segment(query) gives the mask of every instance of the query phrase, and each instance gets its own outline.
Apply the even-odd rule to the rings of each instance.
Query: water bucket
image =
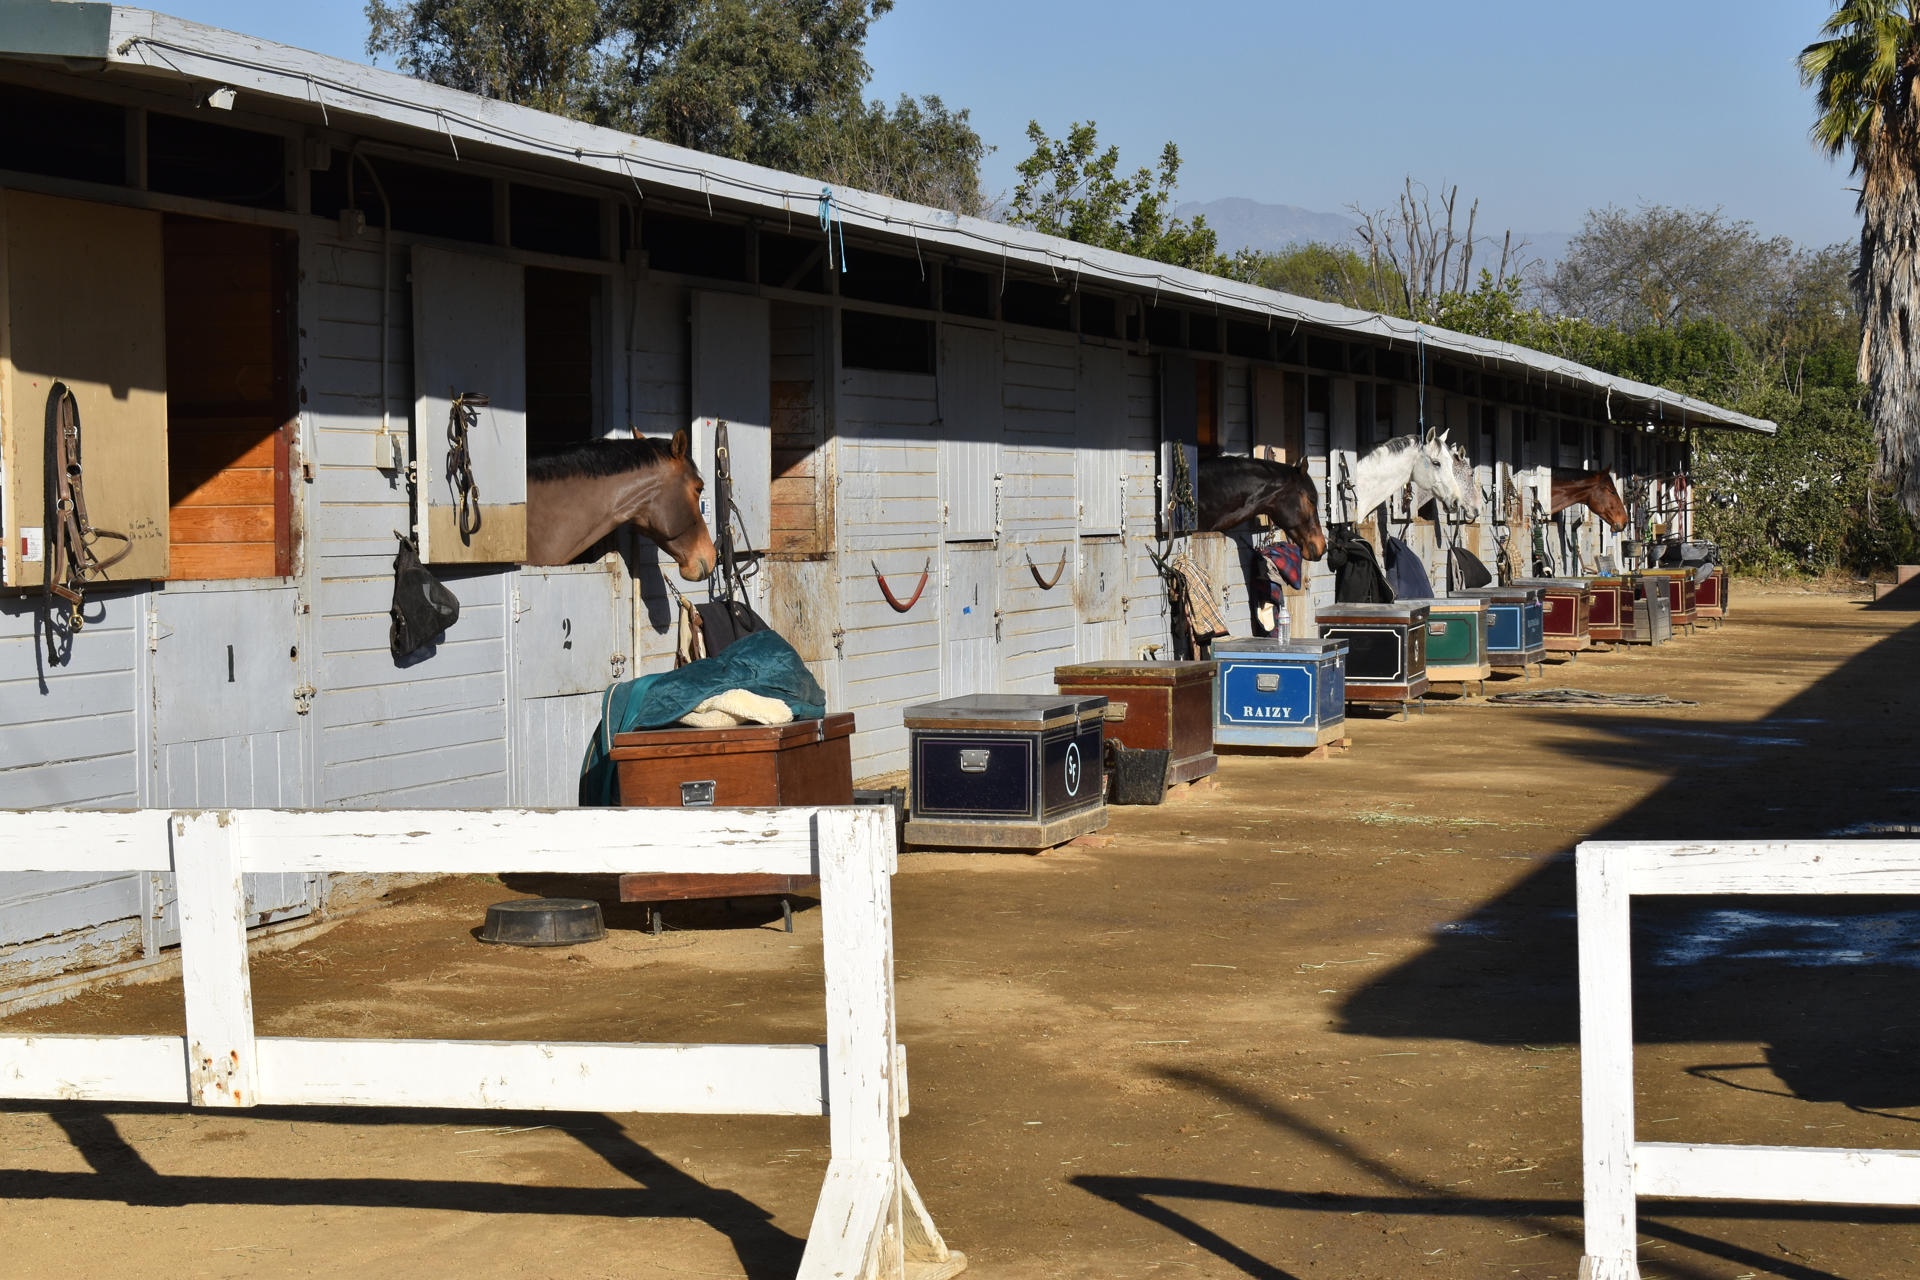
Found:
[[[1138,749],[1128,748],[1110,740],[1106,745],[1109,761],[1108,803],[1116,805],[1159,805],[1164,801],[1170,753],[1168,749]]]

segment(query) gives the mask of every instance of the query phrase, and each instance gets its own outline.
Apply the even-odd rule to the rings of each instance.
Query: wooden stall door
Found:
[[[291,574],[293,557],[289,453],[294,408],[290,394],[291,248],[284,234],[268,228],[170,216],[164,226],[167,343],[170,579],[224,579],[283,577]]]
[[[1003,432],[1002,367],[998,335],[994,330],[948,323],[941,330],[937,378],[939,418],[938,489],[945,536],[948,540],[993,539],[997,534],[995,481],[1001,476]]]
[[[422,559],[429,563],[518,563],[526,556],[526,451],[525,282],[521,266],[484,257],[416,246],[412,252],[414,371],[414,443],[418,470],[415,523]],[[478,489],[479,528],[469,535],[459,531],[457,510],[462,495],[449,464],[449,421],[452,395],[473,392],[490,398],[467,437],[473,477]]]
[[[512,577],[510,645],[512,649],[513,706],[512,803],[533,806],[569,806],[577,802],[578,772],[588,739],[599,719],[601,694],[611,682],[632,675],[634,644],[633,581],[620,559],[606,559],[592,566],[525,567]]]
[[[941,696],[945,698],[999,690],[999,647],[996,622],[997,602],[996,546],[989,542],[951,543],[946,549],[946,579],[942,605],[942,639]]]
[[[72,388],[81,411],[85,498],[94,527],[124,532],[132,539],[131,552],[105,574],[112,582],[160,578],[168,574],[167,411],[162,229],[158,213],[0,190],[0,393],[6,486],[0,505],[5,527],[4,582],[11,586],[39,586],[44,580],[45,412],[54,380]],[[112,554],[119,544],[103,541],[102,554]]]
[[[711,422],[727,422],[732,495],[749,545],[760,552],[770,547],[770,504],[772,484],[772,438],[770,303],[764,299],[726,292],[696,291],[693,295],[692,366],[692,406],[695,458],[710,484],[716,471]]]
[[[1108,661],[1128,658],[1124,603],[1125,589],[1125,544],[1119,537],[1083,540],[1080,547],[1081,562],[1074,587],[1080,620],[1075,632],[1075,660],[1079,662]]]

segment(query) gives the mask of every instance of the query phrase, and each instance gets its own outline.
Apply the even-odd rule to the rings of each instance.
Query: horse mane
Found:
[[[622,475],[663,465],[675,459],[671,441],[653,438],[611,438],[591,441],[528,457],[527,479],[543,482]],[[687,465],[693,467],[692,459],[686,459]]]

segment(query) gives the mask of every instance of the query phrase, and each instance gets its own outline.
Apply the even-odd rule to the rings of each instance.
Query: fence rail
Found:
[[[925,1280],[956,1274],[966,1261],[942,1242],[900,1158],[899,1121],[905,1109],[904,1061],[895,1036],[890,882],[897,861],[892,823],[877,809],[751,810],[180,811],[0,812],[0,871],[142,871],[175,873],[180,904],[185,1036],[0,1036],[0,1097],[125,1101],[233,1108],[265,1105],[458,1107],[715,1114],[825,1115],[832,1155],[799,1271],[803,1280],[865,1280],[907,1274]],[[255,1036],[247,955],[244,874],[299,871],[386,873],[575,873],[774,874],[818,877],[821,887],[826,1044],[631,1044],[329,1039]]]
[[[1583,842],[1577,850],[1585,1243],[1580,1280],[1640,1280],[1637,1253],[1637,1198],[1642,1196],[1872,1205],[1920,1205],[1920,1151],[1638,1142],[1635,1137],[1630,942],[1631,899],[1637,895],[1763,894],[1768,895],[1920,894],[1920,842],[1850,840],[1844,841],[1684,843],[1654,842]]]

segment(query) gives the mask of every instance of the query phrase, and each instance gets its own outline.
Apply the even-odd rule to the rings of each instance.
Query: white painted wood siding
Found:
[[[997,537],[996,483],[1003,471],[1003,407],[1001,395],[1001,337],[994,329],[947,323],[941,327],[938,366],[939,494],[945,538],[967,540]]]
[[[1004,341],[1003,385],[1005,438],[1002,520],[1006,544],[999,557],[998,606],[1004,612],[997,691],[1013,693],[1053,693],[1055,667],[1074,661],[1076,614],[1073,595],[1078,531],[1076,457],[1078,422],[1079,352],[1077,338],[1010,331]],[[1051,588],[1041,588],[1034,571],[1049,581],[1058,570],[1060,578]]]
[[[396,531],[408,529],[407,492],[398,477],[369,465],[381,412],[379,345],[381,263],[377,237],[343,241],[312,231],[302,239],[303,288],[311,292],[315,330],[300,352],[306,431],[317,464],[307,544],[315,586],[312,609],[320,618],[313,708],[320,773],[314,801],[320,806],[383,807],[396,804],[475,805],[508,803],[505,619],[508,575],[497,569],[444,570],[438,575],[461,603],[461,618],[431,652],[396,666],[387,647]],[[405,272],[396,268],[390,314],[389,381],[400,430],[407,420],[413,344]],[[415,424],[415,433],[442,431],[444,422]]]
[[[840,612],[843,707],[858,714],[852,747],[855,777],[903,768],[906,756],[906,733],[900,722],[903,707],[940,697],[942,560],[938,489],[940,451],[935,379],[931,376],[844,369],[839,378],[837,417],[837,542],[840,549]],[[872,574],[876,564],[903,603],[912,593],[924,567],[931,566],[930,583],[918,603],[904,615],[887,605]]]

